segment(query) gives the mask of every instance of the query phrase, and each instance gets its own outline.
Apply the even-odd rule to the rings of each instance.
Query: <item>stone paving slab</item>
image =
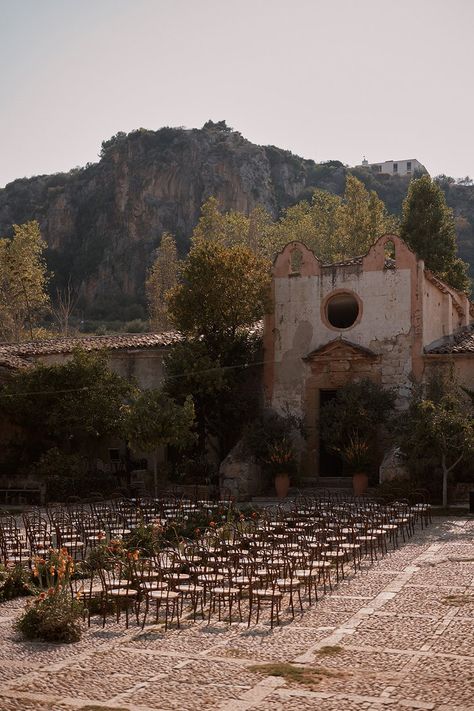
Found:
[[[168,711],[180,709],[217,709],[221,711],[279,711],[284,709],[338,711],[380,711],[394,709],[428,709],[434,711],[474,711],[474,519],[443,519],[417,534],[412,540],[355,575],[353,569],[347,568],[348,577],[310,608],[304,599],[304,612],[291,621],[287,611],[280,626],[271,631],[267,613],[259,626],[224,622],[184,622],[181,629],[172,628],[165,633],[162,627],[149,623],[143,632],[132,623],[129,631],[109,620],[103,630],[99,621],[95,619],[79,644],[55,645],[19,641],[11,624],[25,603],[21,600],[0,604],[0,711],[118,711]],[[324,673],[311,682],[269,675],[269,670],[259,669],[263,664],[290,663],[307,669],[322,668]]]

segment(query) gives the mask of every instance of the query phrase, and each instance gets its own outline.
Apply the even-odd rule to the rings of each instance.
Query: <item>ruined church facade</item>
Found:
[[[326,266],[302,243],[292,242],[283,249],[274,261],[272,285],[272,307],[265,320],[264,341],[265,356],[264,385],[266,404],[281,412],[288,410],[304,420],[306,432],[306,450],[303,464],[306,477],[313,478],[323,475],[318,426],[320,406],[345,383],[365,378],[396,390],[398,408],[407,406],[413,382],[423,380],[430,368],[453,361],[462,383],[474,386],[474,355],[464,345],[456,352],[456,347],[461,337],[470,341],[473,306],[465,295],[446,285],[433,275],[399,237],[385,234],[374,244],[365,256]]]

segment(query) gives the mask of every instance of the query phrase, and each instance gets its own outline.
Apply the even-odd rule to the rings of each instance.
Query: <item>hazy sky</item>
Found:
[[[224,120],[254,143],[273,144],[317,161],[338,159],[350,165],[359,163],[364,153],[371,162],[392,159],[418,158],[433,175],[474,176],[473,108],[474,28],[474,0],[0,0],[0,187],[15,178],[65,170],[96,160],[102,141],[118,131],[169,126],[201,127],[207,119]]]

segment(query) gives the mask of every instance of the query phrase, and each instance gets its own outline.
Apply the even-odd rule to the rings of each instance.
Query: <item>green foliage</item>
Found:
[[[51,366],[39,364],[34,368],[16,373],[0,390],[0,412],[5,413],[13,422],[21,427],[25,435],[27,450],[39,456],[43,452],[55,446],[60,451],[70,454],[86,454],[90,443],[108,435],[120,434],[123,422],[123,403],[133,390],[129,383],[108,368],[106,352],[88,353],[77,349],[67,363]]]
[[[252,417],[258,406],[260,369],[257,364],[260,357],[260,343],[258,337],[242,332],[236,334],[234,339],[226,338],[221,340],[221,351],[218,350],[219,342],[210,344],[204,339],[190,338],[173,346],[165,361],[167,379],[164,387],[170,395],[182,403],[188,393],[192,393],[196,412],[196,430],[198,437],[198,451],[188,452],[188,456],[193,459],[200,459],[207,445],[214,446],[219,461],[226,455],[239,438],[243,422]],[[203,468],[203,479],[209,473]],[[206,441],[211,435],[211,442]]]
[[[188,396],[183,405],[179,405],[162,390],[149,390],[141,393],[129,408],[125,425],[125,429],[132,448],[137,451],[150,451],[155,450],[159,447],[169,445],[180,448],[184,447],[193,441],[192,427],[194,422],[194,408],[192,397]]]
[[[384,205],[375,192],[366,190],[362,182],[352,175],[347,173],[344,196],[340,197],[324,190],[315,190],[310,203],[303,201],[287,209],[281,219],[267,237],[267,248],[275,253],[290,241],[302,241],[324,262],[329,263],[366,253],[371,245],[383,234],[393,232],[397,229],[397,220],[388,214]]]
[[[33,330],[49,307],[49,299],[46,291],[49,277],[43,255],[46,245],[42,239],[38,223],[34,220],[21,225],[13,225],[13,239],[0,238],[0,340],[23,340],[27,337],[33,338]]]
[[[332,447],[341,457],[345,463],[349,472],[353,473],[370,471],[374,463],[374,458],[375,452],[369,440],[356,431],[350,435],[347,442],[337,447]]]
[[[107,155],[110,150],[126,140],[127,135],[124,131],[120,131],[115,134],[109,139],[102,142],[101,147],[100,157],[103,158]]]
[[[467,275],[467,264],[457,257],[456,231],[454,218],[452,210],[448,207],[441,187],[426,174],[420,178],[411,182],[409,187],[408,194],[403,205],[403,216],[400,235],[425,263],[426,267],[433,271],[442,279],[455,288],[464,291],[470,291],[470,281]]]
[[[176,244],[174,237],[168,233],[164,233],[161,238],[160,245],[156,253],[156,257],[154,262],[148,273],[146,284],[146,291],[149,308],[150,320],[150,325],[153,330],[164,331],[170,328],[170,322],[168,314],[167,293],[177,285],[178,271],[178,260]]]
[[[0,602],[10,600],[18,597],[29,596],[35,593],[35,588],[31,576],[30,571],[25,569],[21,564],[17,564],[10,568],[0,565]]]
[[[239,228],[232,232],[238,223],[227,216],[227,233],[221,233],[222,218],[214,203],[208,202],[193,237],[193,246],[181,270],[181,282],[171,293],[169,300],[170,315],[175,326],[185,337],[183,342],[174,346],[166,362],[167,376],[166,391],[181,401],[191,392],[195,401],[199,448],[203,452],[211,434],[220,460],[239,437],[243,418],[255,408],[256,394],[253,379],[255,369],[251,369],[249,386],[249,366],[257,360],[258,340],[247,331],[263,316],[267,304],[270,280],[269,264],[266,259],[257,255],[249,246],[233,242]]]
[[[230,133],[234,130],[228,126],[225,120],[222,120],[215,122],[209,119],[203,126],[203,130],[213,130],[220,131],[226,133]]]
[[[267,453],[263,463],[267,471],[273,475],[282,473],[291,474],[296,471],[297,465],[295,449],[291,437],[284,435],[281,440],[269,444],[267,448]]]
[[[81,636],[81,625],[80,621],[83,614],[83,604],[73,597],[70,587],[71,577],[74,573],[74,561],[66,549],[51,549],[44,559],[36,555],[33,559],[32,575],[34,580],[41,591],[33,601],[28,601],[26,608],[15,624],[16,629],[22,633],[25,638],[53,642],[74,642],[79,640]]]
[[[220,352],[223,341],[235,338],[239,329],[251,326],[262,317],[267,303],[270,278],[267,262],[253,253],[249,248],[241,245],[227,247],[219,243],[198,239],[194,244],[182,267],[181,282],[170,294],[169,307],[172,321],[178,330],[186,336],[194,338],[202,337],[215,353]]]
[[[425,385],[418,386],[413,395],[408,411],[401,415],[398,422],[398,441],[401,449],[406,458],[409,469],[413,477],[433,492],[441,493],[443,506],[447,506],[448,492],[448,478],[453,473],[463,460],[468,460],[474,452],[474,423],[472,407],[469,407],[468,399],[462,392],[452,373],[446,375],[435,373],[429,379]]]
[[[304,431],[302,422],[299,418],[288,411],[282,414],[272,409],[268,408],[263,410],[246,426],[243,437],[244,445],[260,464],[267,465],[271,457],[272,453],[277,451],[282,442],[290,446],[293,457],[295,459],[294,449],[290,438],[297,432],[304,437]]]
[[[379,429],[388,419],[393,409],[395,398],[394,392],[385,389],[368,379],[364,379],[346,385],[337,391],[336,397],[321,408],[320,419],[320,425],[322,437],[328,448],[342,456],[349,468],[353,471],[358,466],[374,464],[377,458],[377,439],[376,434]]]
[[[68,588],[63,588],[59,593],[55,594],[42,593],[27,605],[26,609],[16,622],[16,629],[27,639],[36,639],[48,642],[73,643],[81,639],[81,621],[83,613],[83,606],[78,600],[74,599]]]

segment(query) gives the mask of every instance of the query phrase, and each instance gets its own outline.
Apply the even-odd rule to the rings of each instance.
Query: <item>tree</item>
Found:
[[[225,341],[234,339],[240,329],[253,326],[255,322],[262,318],[267,303],[270,277],[267,261],[252,252],[250,248],[240,245],[226,247],[221,243],[200,239],[195,241],[181,270],[181,283],[170,292],[168,301],[171,321],[183,335],[193,338],[202,338],[208,347],[211,357],[218,357]]]
[[[62,289],[57,288],[55,301],[51,306],[51,311],[58,325],[59,333],[63,336],[68,337],[69,333],[69,322],[72,314],[77,304],[79,296],[79,291],[72,286],[70,276],[69,278],[66,287]]]
[[[424,260],[426,267],[432,271],[453,287],[462,291],[470,291],[470,281],[467,275],[467,266],[457,255],[457,248],[454,216],[452,210],[448,207],[441,187],[426,174],[418,179],[411,181],[409,187],[407,196],[403,204],[403,213],[400,235],[419,257]]]
[[[158,458],[158,448],[170,445],[180,449],[188,445],[193,439],[192,427],[194,422],[194,406],[191,396],[186,397],[183,405],[179,405],[160,390],[149,390],[141,393],[130,407],[126,418],[125,429],[133,450],[140,452],[153,452],[154,491],[157,496]]]
[[[192,244],[215,242],[228,247],[239,245],[247,246],[256,254],[271,258],[274,254],[273,238],[274,224],[269,214],[262,206],[258,206],[247,216],[240,212],[232,210],[224,213],[220,211],[218,202],[215,197],[211,197],[201,206],[201,216],[192,234]]]
[[[294,241],[300,241],[307,245],[323,262],[331,262],[342,258],[342,237],[340,227],[340,218],[342,207],[342,199],[337,196],[323,190],[315,190],[310,203],[302,201],[287,209],[282,217],[268,237],[269,246],[268,251],[273,256],[289,242]]]
[[[344,258],[355,256],[366,253],[370,247],[381,235],[395,231],[397,224],[394,216],[389,216],[383,202],[374,191],[368,191],[360,180],[348,173],[346,180],[346,186],[343,198],[343,205],[340,218],[340,227],[343,237],[343,244]]]
[[[106,354],[101,352],[89,353],[78,349],[68,362],[58,365],[46,365],[40,364],[33,368],[18,372],[9,379],[0,390],[0,412],[22,429],[24,442],[22,454],[25,461],[33,461],[46,451],[54,447],[68,454],[79,453],[87,456],[92,444],[101,438],[121,434],[123,419],[123,404],[133,391],[133,387],[124,379],[109,369]]]
[[[146,282],[146,291],[149,308],[150,320],[150,324],[153,329],[159,331],[164,331],[170,328],[170,322],[168,312],[167,293],[177,285],[179,264],[175,239],[171,234],[165,232],[162,236],[159,248],[157,249],[155,261],[149,271]]]
[[[474,451],[474,424],[473,413],[452,373],[447,375],[433,374],[424,386],[420,385],[415,391],[408,410],[400,416],[398,426],[398,438],[400,447],[407,459],[409,468],[413,476],[429,486],[435,484],[436,471],[441,471],[441,481],[442,503],[445,508],[448,504],[448,479],[462,461],[471,457]]]
[[[268,261],[257,255],[247,246],[241,244],[226,246],[219,240],[215,242],[211,226],[211,240],[205,239],[201,224],[199,237],[193,240],[193,245],[181,271],[181,282],[170,294],[169,305],[172,322],[183,335],[183,341],[172,348],[166,363],[167,373],[166,391],[182,401],[186,394],[192,394],[195,399],[197,424],[201,453],[209,446],[214,446],[219,460],[225,455],[238,438],[243,422],[254,406],[258,391],[256,386],[249,387],[248,370],[257,359],[258,340],[252,335],[252,327],[263,315],[267,302],[270,280]]]
[[[324,262],[328,263],[345,259],[366,253],[370,246],[383,234],[397,230],[397,220],[388,214],[384,204],[373,190],[369,192],[357,178],[348,173],[343,198],[323,190],[315,190],[310,204],[304,201],[288,208],[268,238],[272,244],[275,253],[290,241],[302,241]]]
[[[178,401],[183,402],[187,394],[191,393],[195,404],[197,443],[198,454],[202,459],[205,452],[213,452],[215,461],[220,462],[238,440],[244,423],[253,417],[257,410],[260,388],[260,370],[258,366],[261,347],[259,337],[251,333],[241,332],[234,339],[223,342],[219,355],[211,355],[209,345],[200,338],[188,338],[173,346],[165,361],[167,377],[165,385],[166,392]]]
[[[46,245],[41,237],[39,226],[35,220],[21,225],[13,225],[13,239],[4,238],[0,239],[0,340],[22,340],[26,334],[33,339],[33,331],[38,319],[49,307],[49,299],[46,290],[49,278],[43,256]]]

